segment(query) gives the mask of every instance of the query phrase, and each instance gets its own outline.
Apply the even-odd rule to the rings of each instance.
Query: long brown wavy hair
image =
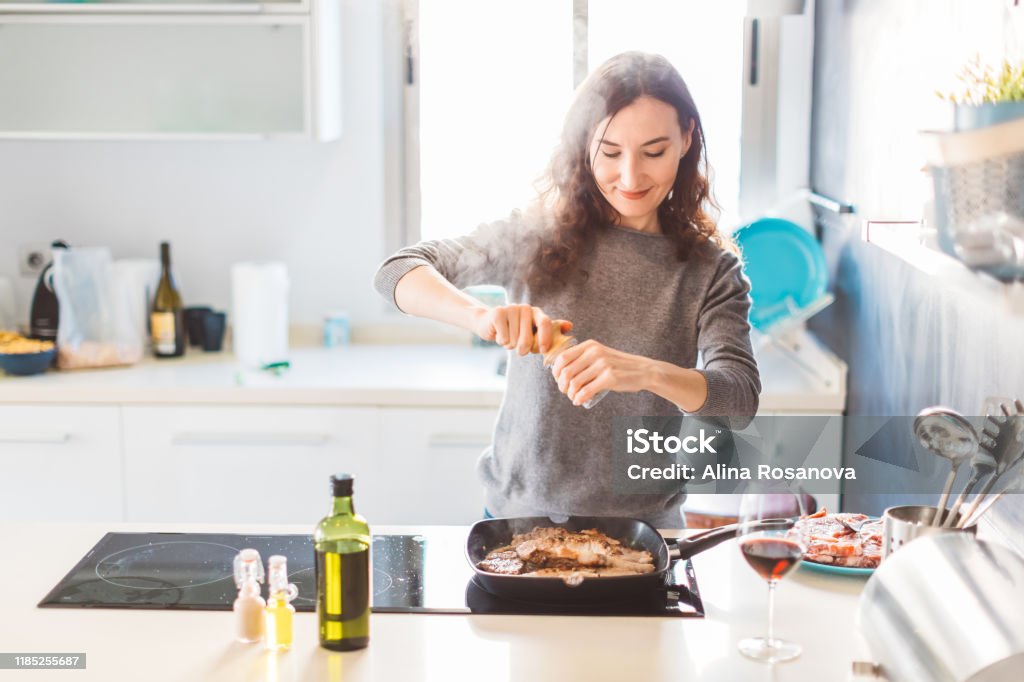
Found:
[[[721,210],[711,195],[704,135],[700,117],[688,88],[678,71],[663,56],[638,52],[626,52],[607,60],[582,83],[566,116],[560,140],[542,181],[542,199],[553,211],[554,225],[544,238],[529,271],[528,282],[534,290],[557,289],[579,276],[587,276],[580,266],[580,258],[592,243],[595,232],[619,221],[620,215],[605,198],[596,184],[590,160],[590,143],[598,124],[646,94],[676,108],[680,129],[685,132],[694,121],[690,148],[680,160],[675,181],[668,197],[658,206],[658,217],[662,233],[670,240],[680,261],[686,261],[698,243],[709,239],[720,246],[731,249],[731,241],[717,232],[715,217]]]

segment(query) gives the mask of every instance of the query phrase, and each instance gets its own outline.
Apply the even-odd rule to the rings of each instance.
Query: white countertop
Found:
[[[707,614],[706,619],[662,618],[385,614],[372,615],[370,647],[359,652],[333,653],[318,647],[315,613],[296,613],[294,647],[279,656],[233,641],[233,613],[227,612],[36,608],[36,604],[107,531],[308,532],[306,527],[188,526],[144,526],[135,524],[8,524],[0,527],[0,545],[5,549],[0,580],[8,588],[0,619],[0,641],[4,652],[87,653],[86,671],[0,671],[3,680],[178,680],[301,681],[425,680],[550,681],[597,680],[690,680],[740,682],[847,681],[852,660],[867,659],[865,646],[855,628],[855,610],[864,579],[829,576],[801,568],[782,582],[777,590],[776,634],[802,643],[805,653],[795,661],[769,666],[745,660],[735,648],[741,637],[764,634],[768,588],[742,560],[733,540],[694,557],[694,566]],[[374,532],[423,532],[423,527],[379,527]],[[465,535],[465,528],[441,527],[430,530]]]
[[[291,368],[281,375],[241,368],[232,354],[191,351],[182,358],[157,360],[152,358],[130,367],[50,372],[34,377],[0,377],[0,403],[263,404],[433,406],[497,407],[501,402],[506,380],[495,372],[503,350],[450,345],[356,345],[333,349],[316,347],[294,348],[290,355]],[[761,412],[780,411],[841,412],[845,403],[845,367],[809,340],[803,351],[814,352],[813,361],[827,371],[827,383],[823,383],[798,362],[775,347],[765,347],[757,353],[762,379]]]

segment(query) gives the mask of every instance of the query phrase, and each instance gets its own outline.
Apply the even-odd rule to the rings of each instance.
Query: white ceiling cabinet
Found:
[[[0,138],[32,139],[336,139],[341,131],[341,0],[313,0],[302,2],[208,4],[189,2],[142,4],[113,2],[17,4],[0,1]]]

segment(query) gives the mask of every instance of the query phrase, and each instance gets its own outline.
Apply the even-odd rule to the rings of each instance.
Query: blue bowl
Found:
[[[32,353],[0,353],[0,367],[7,375],[22,376],[40,374],[44,372],[51,366],[56,352],[55,347],[48,350]]]

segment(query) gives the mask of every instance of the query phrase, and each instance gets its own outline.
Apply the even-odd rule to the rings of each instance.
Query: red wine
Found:
[[[799,544],[791,540],[770,537],[741,540],[740,548],[748,564],[763,578],[770,581],[780,579],[790,572],[799,562],[802,558],[803,552]]]

